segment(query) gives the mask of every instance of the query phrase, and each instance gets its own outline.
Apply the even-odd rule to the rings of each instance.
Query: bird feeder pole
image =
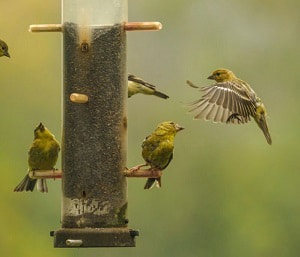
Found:
[[[126,31],[143,30],[160,30],[162,25],[158,22],[127,22],[127,0],[62,0],[62,24],[30,25],[30,32],[63,32],[63,88],[62,92],[63,112],[62,161],[62,206],[61,221],[62,227],[51,234],[54,238],[54,247],[102,247],[135,246],[135,237],[139,232],[128,228],[127,209],[127,181],[125,176],[127,152],[127,81],[126,58]],[[53,171],[53,177],[59,177],[58,172]],[[48,172],[48,178],[52,174]]]

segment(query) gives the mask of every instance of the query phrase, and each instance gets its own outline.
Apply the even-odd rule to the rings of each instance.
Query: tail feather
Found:
[[[272,145],[272,141],[271,136],[269,132],[269,131],[266,120],[265,115],[260,115],[262,116],[258,119],[255,119],[255,120],[259,127],[262,131],[263,132],[266,139],[269,145]]]
[[[47,182],[46,184],[46,179],[38,179],[37,182],[37,191],[44,193],[47,193],[48,191]]]
[[[159,189],[161,186],[161,178],[148,178],[144,187],[144,189],[151,189],[156,183],[156,185]]]
[[[14,192],[31,191],[31,192],[33,191],[37,181],[36,179],[31,179],[27,173],[26,175],[20,183],[15,187]]]
[[[169,96],[159,91],[154,91],[154,95],[161,98],[166,99],[170,98],[169,97]]]

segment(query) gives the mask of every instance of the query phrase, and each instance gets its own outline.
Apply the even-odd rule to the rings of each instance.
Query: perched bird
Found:
[[[272,145],[272,140],[268,128],[266,118],[267,115],[265,106],[248,83],[236,77],[232,71],[222,68],[214,71],[208,78],[217,82],[210,86],[202,87],[200,90],[204,93],[200,99],[191,103],[192,109],[189,111],[197,111],[196,119],[204,118],[206,120],[211,120],[214,122],[241,124],[249,122],[251,116],[252,116],[264,134],[268,144]],[[190,86],[194,87],[192,82],[188,81],[187,82]]]
[[[154,95],[161,98],[166,99],[170,97],[161,92],[157,91],[155,86],[146,82],[140,78],[136,77],[135,75],[129,74],[128,75],[128,98],[135,94],[139,93],[147,95]]]
[[[8,46],[4,41],[0,40],[0,57],[3,56],[10,57],[10,54],[8,52]]]
[[[41,123],[34,129],[34,139],[32,144],[28,152],[28,161],[29,171],[40,170],[53,170],[55,165],[57,161],[60,148],[59,142],[55,139],[54,135]],[[37,181],[37,190],[41,192],[48,192],[47,184],[45,179],[31,179],[27,173],[24,178],[17,186],[14,190],[16,192],[29,191],[33,191]]]
[[[149,165],[151,170],[158,170],[162,171],[168,166],[171,161],[173,157],[174,141],[175,135],[180,131],[184,129],[183,127],[170,121],[166,121],[168,122],[163,122],[159,124],[155,131],[150,135],[146,137],[142,144],[142,155],[146,163],[147,164],[140,165],[140,167]],[[161,178],[148,178],[148,179],[143,189],[150,189],[156,182],[158,187],[161,187]]]

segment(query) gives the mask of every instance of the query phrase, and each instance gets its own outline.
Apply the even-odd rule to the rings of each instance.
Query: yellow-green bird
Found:
[[[249,122],[251,117],[253,117],[257,124],[264,134],[268,144],[272,145],[272,140],[269,131],[266,119],[267,114],[266,109],[260,98],[256,94],[255,92],[248,83],[236,77],[234,73],[227,69],[222,68],[214,71],[208,78],[217,82],[210,86],[203,87],[200,89],[203,93],[202,98],[191,103],[192,109],[189,111],[194,111],[198,112],[195,117],[195,119],[200,119],[211,120],[214,122],[241,124]],[[193,85],[190,81],[187,81],[188,84]]]
[[[140,78],[136,77],[135,75],[129,74],[128,75],[128,98],[131,97],[131,96],[139,93],[147,95],[154,95],[161,98],[166,99],[170,97],[159,91],[157,91],[155,86],[147,82],[146,82]]]
[[[10,54],[8,52],[8,45],[2,40],[0,40],[0,57],[3,56],[10,57]]]
[[[41,123],[34,129],[34,139],[32,144],[28,152],[28,161],[29,171],[40,170],[53,170],[58,158],[58,155],[60,150],[60,146],[59,142],[55,139],[54,135]],[[33,191],[37,182],[37,190],[41,192],[48,192],[47,184],[46,183],[46,179],[31,179],[27,173],[23,180],[18,184],[14,190],[16,192],[29,191]]]
[[[142,144],[142,155],[146,163],[144,166],[149,165],[150,169],[163,171],[168,166],[171,161],[173,157],[174,141],[175,135],[180,131],[184,129],[183,127],[170,121],[166,121],[159,124],[155,131],[150,135],[146,137]],[[150,189],[156,182],[158,187],[161,187],[161,178],[148,178],[148,179],[143,189]]]

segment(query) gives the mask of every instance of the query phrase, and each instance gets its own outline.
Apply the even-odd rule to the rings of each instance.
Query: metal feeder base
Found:
[[[71,248],[94,247],[135,247],[135,236],[139,236],[139,231],[126,228],[62,228],[55,231],[51,231],[50,235],[54,237],[54,248]]]

